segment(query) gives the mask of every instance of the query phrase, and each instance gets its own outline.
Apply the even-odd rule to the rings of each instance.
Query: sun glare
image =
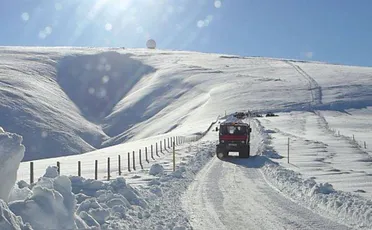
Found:
[[[61,1],[51,4],[54,11],[53,20],[57,22],[46,24],[43,21],[38,29],[38,39],[43,40],[52,39],[50,35],[57,36],[61,29],[58,25],[67,25],[63,26],[70,31],[67,41],[69,45],[83,42],[89,39],[89,42],[98,44],[103,43],[109,45],[130,43],[135,46],[146,39],[159,37],[163,34],[167,34],[163,40],[159,44],[166,46],[174,41],[177,37],[177,33],[187,30],[197,30],[197,28],[205,28],[209,26],[213,19],[213,12],[202,12],[206,5],[212,8],[217,8],[221,7],[221,1],[215,0],[208,2],[204,0],[201,2],[200,7],[195,10],[187,11],[188,7],[194,5],[187,0],[174,1],[164,0],[71,0],[72,2]],[[21,20],[25,23],[37,17],[29,12],[22,12],[20,15]],[[187,41],[192,41],[198,38],[200,29],[195,34],[190,32]],[[90,34],[94,36],[86,36]],[[65,9],[72,9],[68,11]]]

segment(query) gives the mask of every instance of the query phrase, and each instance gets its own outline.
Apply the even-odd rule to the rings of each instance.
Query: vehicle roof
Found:
[[[238,121],[234,122],[224,122],[219,125],[233,125],[236,126],[234,125],[239,126],[248,126],[250,125],[244,122]]]

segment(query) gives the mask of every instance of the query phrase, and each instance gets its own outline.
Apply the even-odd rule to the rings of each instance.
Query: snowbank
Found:
[[[55,166],[48,167],[42,177],[38,179],[36,183],[29,185],[24,181],[20,181],[14,186],[10,195],[8,205],[4,202],[0,204],[0,213],[4,216],[0,220],[0,229],[39,229],[43,230],[52,229],[183,229],[191,229],[186,214],[182,209],[181,199],[184,192],[193,180],[196,174],[213,155],[215,143],[207,141],[207,142],[192,143],[179,151],[187,151],[189,156],[185,157],[177,168],[175,172],[165,170],[166,165],[154,164],[149,173],[154,175],[154,179],[141,189],[137,189],[128,184],[122,176],[109,181],[99,181],[76,176],[59,176]]]
[[[22,181],[18,181],[16,185],[14,185],[10,193],[8,201],[9,202],[20,200],[24,200],[28,198],[32,195],[32,192],[30,188],[30,184],[29,186],[25,181],[21,180]]]
[[[345,224],[351,224],[360,229],[372,229],[372,200],[368,200],[363,197],[333,189],[332,185],[328,183],[318,183],[312,179],[303,179],[300,174],[294,172],[294,171],[286,169],[284,167],[273,164],[267,164],[262,169],[266,176],[266,179],[278,189],[293,200],[299,202],[324,215],[335,217],[335,219],[342,221]]]
[[[16,215],[21,217],[23,221],[30,224],[35,229],[71,229],[86,228],[88,227],[79,217],[75,215],[76,201],[74,194],[72,192],[71,182],[69,178],[65,176],[58,176],[54,178],[50,177],[41,177],[34,187],[33,185],[30,196],[24,200],[17,200],[9,203],[10,210]],[[50,167],[47,171],[49,175],[56,174],[51,172],[54,168]]]
[[[18,217],[11,212],[7,205],[4,201],[0,199],[0,229],[5,230],[11,229],[22,230],[32,230],[31,226],[28,224],[24,224],[21,218],[19,217]]]
[[[182,197],[187,188],[193,181],[197,173],[213,156],[215,146],[215,142],[205,141],[193,143],[181,151],[189,151],[191,155],[182,159],[175,172],[171,172],[164,170],[163,174],[157,174],[156,178],[148,182],[148,194],[144,193],[145,200],[149,200],[149,217],[143,219],[138,226],[142,229],[191,229],[187,214],[182,208]]]
[[[313,178],[304,179],[301,174],[288,169],[272,161],[268,160],[261,170],[267,180],[273,187],[277,189],[290,199],[303,205],[325,216],[327,216],[340,222],[346,225],[350,225],[359,229],[372,229],[372,201],[350,193],[335,190],[331,183],[317,183]],[[258,129],[261,140],[259,151],[260,154],[269,158],[281,158],[270,146],[271,142],[270,130],[265,130],[257,120],[253,123],[256,124]]]
[[[9,194],[14,185],[16,181],[17,176],[17,172],[20,163],[24,156],[25,147],[21,143],[23,139],[20,135],[4,132],[0,132],[0,175],[2,175],[0,178],[0,199],[4,199],[3,200],[8,202]]]
[[[97,181],[74,176],[70,178],[72,185],[72,189],[77,199],[77,208],[76,213],[89,227],[100,227],[103,229],[131,229],[136,226],[140,219],[148,217],[149,213],[146,211],[149,207],[148,201],[142,198],[140,192],[128,185],[123,177],[119,177],[109,182],[105,183],[101,181]]]

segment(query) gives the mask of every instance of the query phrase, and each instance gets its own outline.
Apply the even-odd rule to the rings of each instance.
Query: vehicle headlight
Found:
[[[246,141],[242,141],[240,142],[244,144],[245,142]]]
[[[221,140],[221,143],[224,143],[224,140]]]

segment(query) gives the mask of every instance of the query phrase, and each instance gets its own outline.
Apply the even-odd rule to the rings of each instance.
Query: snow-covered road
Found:
[[[192,226],[196,229],[307,229],[349,229],[348,227],[338,224],[315,213],[295,203],[288,199],[268,184],[261,173],[258,169],[265,162],[263,157],[258,156],[247,160],[243,159],[234,159],[230,161],[221,161],[216,158],[209,162],[199,173],[194,183],[189,187],[184,200],[184,207],[189,214]]]
[[[242,159],[233,157],[222,161],[217,158],[212,159],[198,174],[194,181],[189,187],[183,199],[183,207],[190,217],[190,222],[194,229],[293,229],[350,229],[347,226],[341,225],[314,212],[294,202],[285,196],[267,182],[260,169],[268,159],[264,156],[254,155],[248,159]],[[260,138],[258,133],[253,133],[251,145],[251,152],[258,153],[260,146]]]

